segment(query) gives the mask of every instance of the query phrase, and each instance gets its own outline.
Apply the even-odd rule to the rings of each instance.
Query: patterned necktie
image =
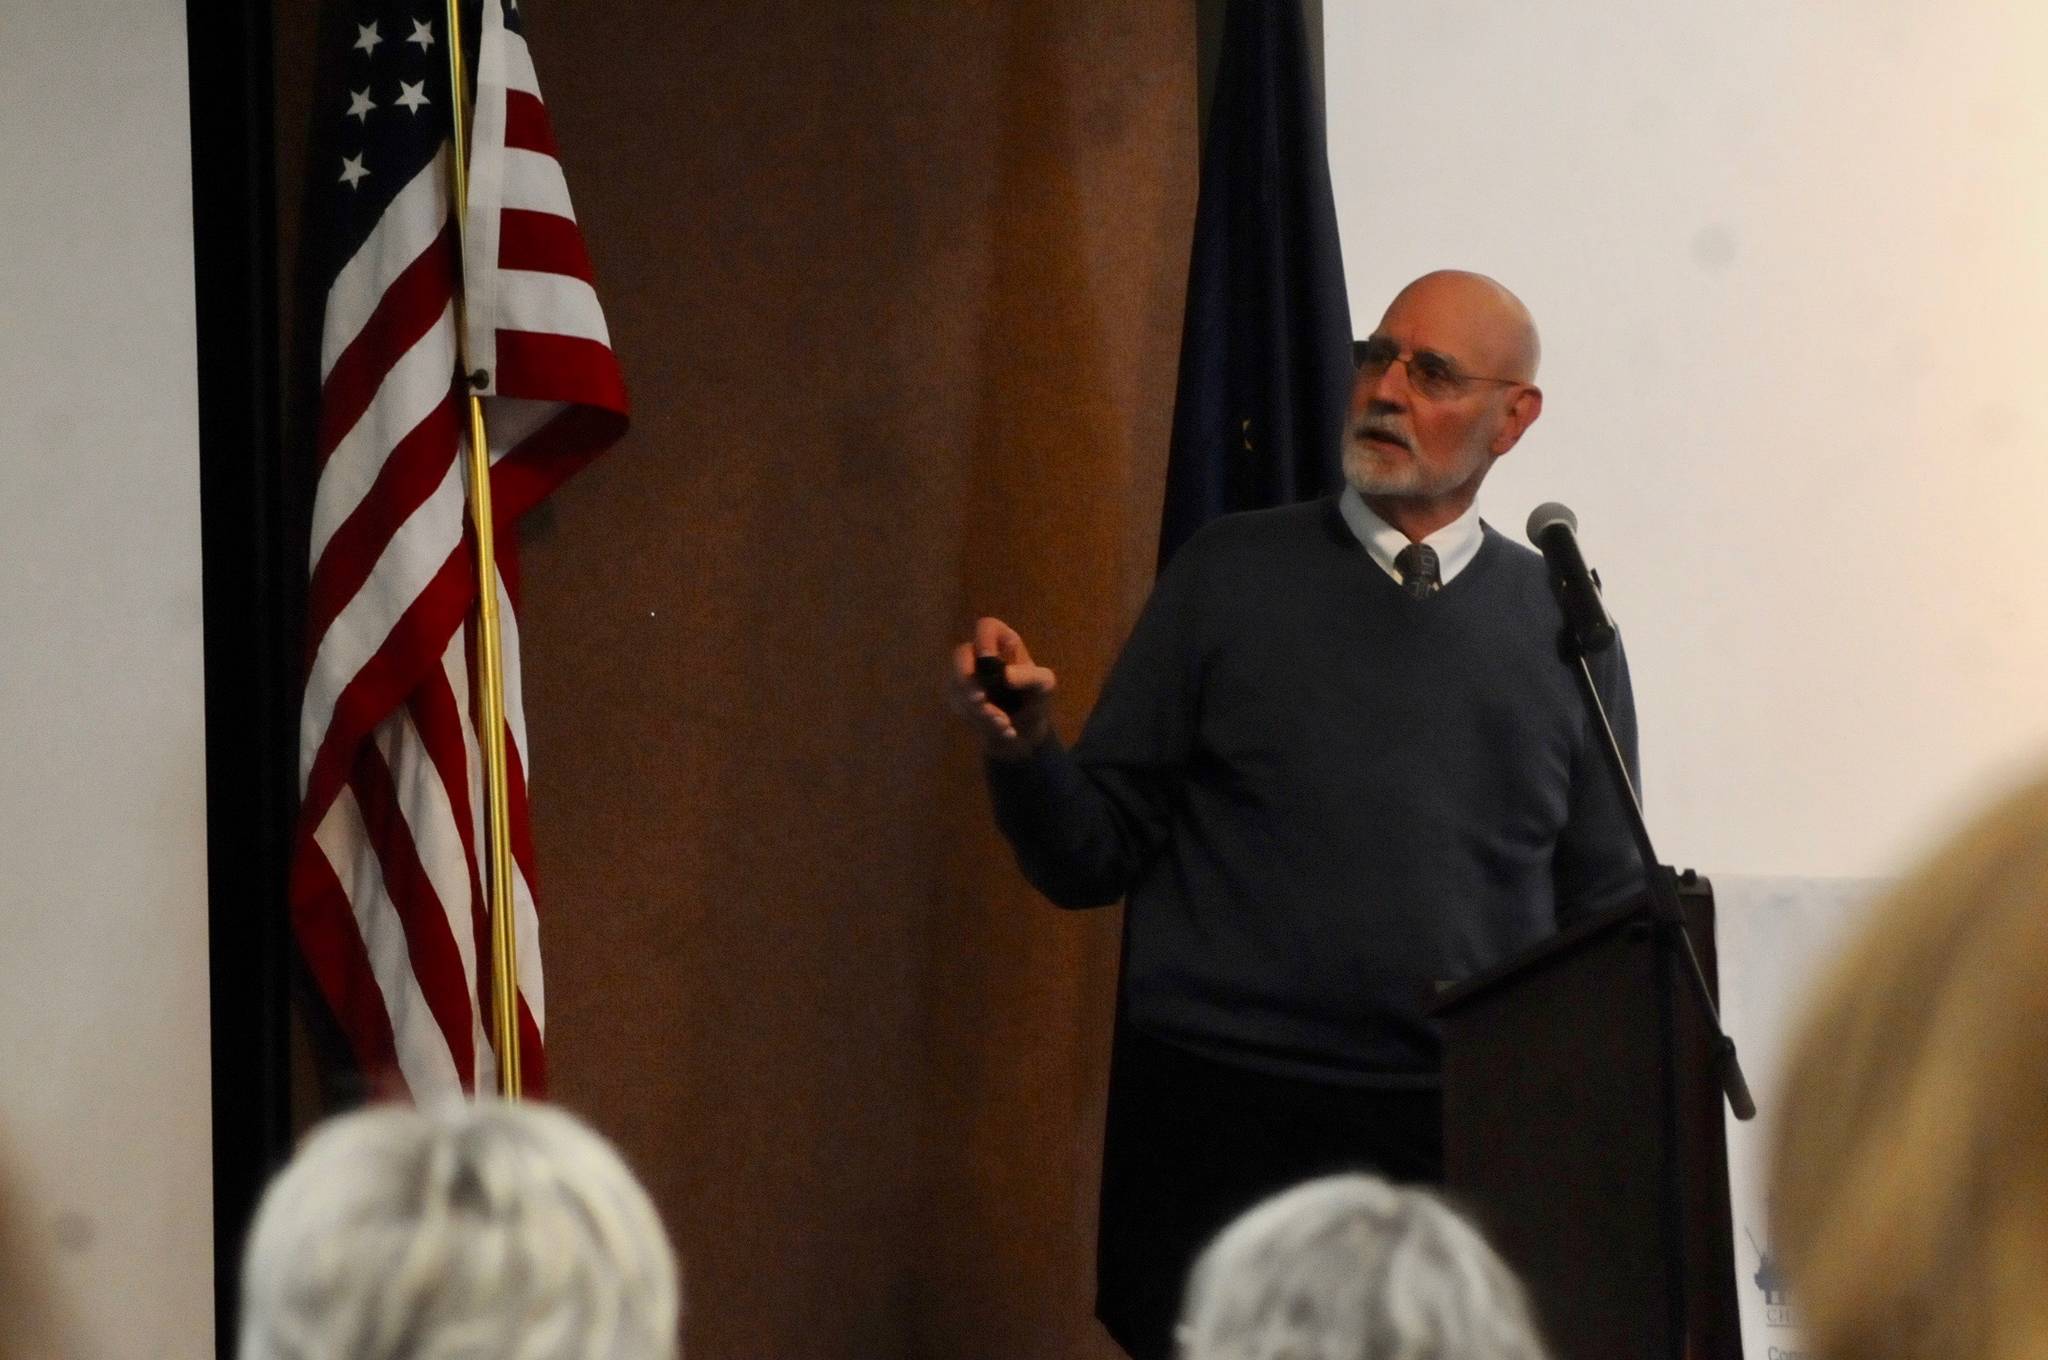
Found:
[[[1419,600],[1431,597],[1441,586],[1438,557],[1434,549],[1425,544],[1411,543],[1402,549],[1395,558],[1395,565],[1401,574],[1403,587],[1411,596]]]

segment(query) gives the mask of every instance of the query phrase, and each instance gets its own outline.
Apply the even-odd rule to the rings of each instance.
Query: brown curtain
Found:
[[[554,1093],[618,1140],[656,1193],[686,1261],[687,1353],[696,1360],[1101,1357],[1117,1354],[1091,1319],[1095,1181],[1119,928],[1118,911],[1062,914],[1023,885],[990,822],[973,749],[942,709],[942,658],[978,612],[1008,618],[1060,674],[1060,722],[1072,735],[1149,585],[1195,193],[1195,10],[1183,0],[1014,0],[1005,4],[523,0],[526,26],[635,406],[633,433],[525,525],[524,655]],[[294,240],[314,24],[279,7],[279,110],[285,241]]]

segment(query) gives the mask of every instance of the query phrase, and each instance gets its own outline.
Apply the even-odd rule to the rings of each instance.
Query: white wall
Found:
[[[0,470],[0,1039],[0,1153],[27,1202],[28,1236],[52,1256],[76,1354],[103,1358],[212,1355],[211,1179],[198,465],[184,5],[168,0],[0,1]]]
[[[1572,504],[1628,642],[1638,687],[1652,825],[1665,858],[1726,874],[1864,877],[1888,874],[1968,797],[2048,751],[2048,416],[2037,394],[2048,384],[2048,104],[2038,89],[2048,10],[2025,0],[1752,0],[1579,3],[1473,0],[1414,6],[1326,0],[1331,157],[1354,321],[1364,335],[1399,284],[1429,268],[1455,264],[1495,274],[1529,301],[1544,330],[1546,413],[1481,495],[1488,520],[1519,539],[1528,508],[1549,498]]]

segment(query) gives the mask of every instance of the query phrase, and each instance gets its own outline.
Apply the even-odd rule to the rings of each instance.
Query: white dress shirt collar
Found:
[[[1374,513],[1354,487],[1346,486],[1339,499],[1340,514],[1375,562],[1397,583],[1402,575],[1395,563],[1396,555],[1410,542],[1405,535]],[[1484,533],[1475,503],[1456,519],[1421,540],[1437,552],[1441,582],[1447,584],[1472,561],[1483,542]]]

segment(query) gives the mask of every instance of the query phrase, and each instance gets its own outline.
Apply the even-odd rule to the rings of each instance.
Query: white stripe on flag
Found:
[[[462,463],[458,457],[435,490],[393,536],[367,581],[336,617],[320,641],[308,677],[301,722],[301,789],[330,724],[342,690],[381,648],[395,624],[433,578],[462,539],[465,504]]]
[[[411,966],[403,927],[383,885],[381,869],[352,793],[345,788],[322,820],[314,838],[347,896],[388,1015],[401,1074],[414,1094],[458,1091],[461,1083],[455,1063]]]
[[[523,871],[514,866],[516,951],[518,958],[519,988],[538,1032],[544,1036],[546,1032],[544,975],[541,964],[536,902]]]
[[[609,344],[609,335],[597,296],[589,284],[570,275],[520,270],[500,270],[499,275],[499,323],[502,328],[533,333],[550,333],[568,335]]]
[[[438,239],[448,217],[445,148],[397,195],[367,239],[341,271],[328,295],[322,331],[321,375],[323,379],[374,312],[392,283]]]
[[[450,394],[456,360],[453,304],[448,305],[437,320],[387,372],[374,397],[354,426],[341,438],[324,467],[316,493],[311,531],[309,559],[316,567],[331,538],[369,492],[397,444],[439,406]]]
[[[491,458],[494,463],[511,453],[565,409],[565,404],[559,401],[504,397],[493,397],[487,405],[487,431],[491,446]]]
[[[496,392],[496,336],[500,325],[497,291],[506,115],[504,76],[506,39],[502,10],[497,0],[484,0],[474,86],[463,260],[465,303],[465,363],[469,372],[485,374],[478,396]]]
[[[505,34],[505,66],[504,77],[507,88],[519,90],[537,98],[541,98],[536,72],[532,62],[530,50],[522,34],[507,30]]]
[[[504,639],[504,696],[509,745],[518,760],[529,789],[533,775],[528,748],[528,734],[524,712],[522,652],[519,643],[520,631],[517,613],[500,577],[498,593],[502,635]],[[532,887],[514,859],[514,914],[520,990],[539,1030],[545,1033],[545,992],[539,945],[537,907]]]
[[[552,155],[509,146],[505,151],[503,187],[503,206],[553,215],[574,221],[575,216],[560,163]]]
[[[466,848],[450,796],[406,707],[402,707],[378,729],[376,743],[390,769],[402,817],[462,965],[465,982],[465,1005],[473,1013],[479,975]]]
[[[477,741],[471,707],[468,642],[465,630],[456,630],[442,656],[442,673],[458,714],[470,808],[470,845],[477,848],[474,867],[479,885],[487,883],[485,807],[483,781],[484,765]],[[477,1055],[476,1091],[494,1091],[497,1086],[497,1062],[488,1031],[489,1019],[483,1008],[482,991],[473,978],[471,986],[473,1042]],[[465,896],[463,914],[473,934],[480,911],[480,905]],[[455,854],[462,859],[466,877],[470,864],[467,853],[458,847]]]

